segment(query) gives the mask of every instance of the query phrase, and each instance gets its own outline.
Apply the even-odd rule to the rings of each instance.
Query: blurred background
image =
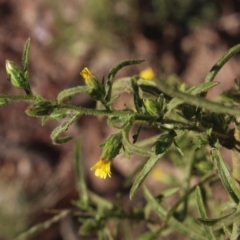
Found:
[[[150,66],[157,76],[176,75],[190,86],[203,81],[211,67],[228,48],[240,42],[240,0],[234,0],[181,0],[96,0],[67,0],[56,1],[34,0],[0,0],[0,92],[8,94],[24,94],[21,90],[15,89],[8,83],[4,63],[8,59],[20,64],[24,44],[27,39],[31,38],[29,73],[33,92],[51,100],[55,99],[60,90],[84,84],[79,72],[86,66],[100,78],[107,75],[112,66],[121,61],[129,59],[146,59],[141,65],[123,68],[116,77],[131,76]],[[9,240],[30,227],[53,216],[45,209],[66,209],[72,207],[71,200],[78,197],[74,178],[73,163],[74,140],[82,138],[82,153],[84,158],[85,176],[89,188],[104,197],[114,201],[116,194],[120,192],[125,197],[128,207],[141,200],[141,195],[137,196],[132,202],[128,200],[128,190],[123,188],[122,184],[125,178],[134,170],[141,160],[135,156],[131,160],[119,158],[114,161],[112,178],[107,180],[97,179],[89,169],[98,159],[100,152],[98,146],[112,131],[107,125],[105,119],[98,119],[94,117],[84,116],[68,130],[68,134],[75,136],[73,141],[61,146],[53,145],[49,136],[58,123],[50,120],[43,128],[40,119],[27,117],[24,112],[28,104],[17,102],[1,107],[0,115],[0,240]],[[82,238],[78,236],[78,223],[73,219],[67,218],[32,239],[59,240],[97,239],[94,237]],[[236,56],[226,64],[215,79],[222,83],[209,94],[210,98],[231,87],[234,79],[240,76],[239,64],[240,58]],[[161,187],[161,169],[180,178],[184,177],[178,172],[174,172],[167,162],[149,176],[146,181],[157,193]],[[73,98],[75,105],[93,108],[96,103],[88,96],[83,94]],[[145,137],[155,133],[153,129],[145,129]],[[133,229],[133,236],[137,236],[141,232],[137,227]],[[124,102],[118,102],[121,107]]]

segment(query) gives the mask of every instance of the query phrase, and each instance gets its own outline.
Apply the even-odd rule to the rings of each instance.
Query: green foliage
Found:
[[[124,79],[114,80],[117,72],[122,68],[134,64],[139,64],[143,60],[127,60],[113,66],[106,79],[101,80],[86,68],[82,70],[81,74],[85,80],[86,85],[63,90],[54,102],[35,95],[31,91],[27,71],[30,40],[28,40],[24,48],[22,68],[12,61],[7,61],[6,68],[10,80],[13,86],[24,90],[27,95],[0,95],[0,104],[5,105],[13,101],[29,101],[30,103],[26,110],[27,115],[42,118],[42,125],[51,119],[60,121],[59,125],[51,132],[51,138],[54,144],[63,144],[73,139],[71,136],[60,136],[83,115],[107,116],[109,126],[116,129],[118,133],[110,135],[105,142],[100,145],[103,149],[99,160],[92,169],[96,170],[95,175],[104,178],[111,175],[110,165],[117,155],[123,153],[130,158],[133,153],[145,157],[143,161],[130,176],[126,179],[125,186],[132,186],[130,190],[130,198],[132,199],[143,183],[160,160],[166,155],[172,163],[172,168],[180,168],[185,179],[179,181],[174,174],[170,178],[165,176],[166,189],[155,196],[145,185],[143,191],[145,202],[139,207],[126,210],[119,204],[112,203],[90,191],[85,181],[79,141],[77,141],[75,152],[75,168],[77,188],[79,192],[79,199],[73,201],[74,209],[62,212],[51,219],[28,230],[16,239],[25,239],[40,231],[49,227],[54,223],[69,215],[77,215],[79,222],[79,233],[84,236],[94,234],[98,235],[99,239],[114,239],[114,235],[127,223],[144,222],[149,229],[138,239],[155,239],[175,231],[186,237],[197,240],[206,239],[223,239],[225,235],[235,239],[240,236],[239,227],[239,204],[240,200],[239,183],[239,142],[240,138],[239,127],[239,107],[235,99],[234,91],[229,91],[228,98],[221,98],[221,102],[214,102],[205,98],[208,90],[218,84],[213,81],[218,72],[228,60],[240,51],[240,44],[233,47],[224,54],[211,69],[204,82],[196,86],[189,88],[180,83],[177,89],[162,79],[157,78],[153,81],[144,80],[139,76],[132,76]],[[73,95],[86,93],[101,104],[101,109],[91,109],[75,106],[71,102]],[[217,199],[210,193],[213,182],[220,182],[225,189],[231,204],[226,203],[222,212]],[[113,104],[117,98],[126,88],[132,92],[134,108],[132,109],[126,105],[124,109],[116,110]],[[221,147],[229,148],[233,153],[232,176],[221,155]],[[138,139],[144,127],[157,129],[160,133],[139,143]],[[175,203],[167,209],[165,203],[175,194]],[[133,126],[137,126],[137,130],[131,138]],[[114,226],[114,231],[110,231],[109,225]],[[155,218],[150,217],[152,212],[156,214]],[[194,177],[195,185],[190,183]],[[207,217],[217,214],[215,218]],[[199,210],[199,216],[195,210]]]

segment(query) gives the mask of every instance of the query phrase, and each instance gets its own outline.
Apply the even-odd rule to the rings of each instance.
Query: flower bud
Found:
[[[80,73],[80,74],[84,79],[87,86],[91,87],[89,91],[88,90],[88,94],[92,97],[97,100],[99,100],[103,99],[104,95],[104,89],[103,85],[102,85],[97,77],[91,73],[89,69],[86,66]]]
[[[31,92],[28,80],[24,75],[23,71],[22,70],[16,63],[12,61],[6,60],[6,70],[8,77],[8,79],[14,87],[23,89],[25,90],[27,94],[31,94]]]
[[[24,88],[24,76],[21,69],[16,63],[12,61],[6,60],[6,71],[8,75],[9,79],[8,79],[14,87],[20,88]]]
[[[40,101],[42,102],[37,102],[33,104],[29,105],[25,111],[26,114],[30,116],[40,117],[44,116],[48,116],[53,112],[56,107],[56,103],[53,103],[49,101]]]
[[[111,135],[102,145],[103,147],[102,155],[101,153],[101,158],[105,159],[110,160],[114,159],[119,153],[123,145],[122,144],[122,134],[120,133],[119,133]]]

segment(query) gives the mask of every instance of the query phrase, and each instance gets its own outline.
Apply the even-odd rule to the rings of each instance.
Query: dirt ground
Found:
[[[141,70],[148,66],[152,67],[158,76],[165,74],[177,74],[190,86],[203,81],[210,68],[228,48],[240,42],[240,1],[215,1],[220,10],[217,18],[210,22],[204,22],[193,31],[186,31],[179,26],[173,25],[163,31],[160,35],[152,29],[146,31],[148,25],[139,20],[134,31],[125,35],[122,41],[117,40],[115,45],[104,44],[100,41],[90,41],[86,38],[74,39],[71,30],[68,36],[69,40],[65,43],[66,28],[74,23],[73,32],[80,31],[82,36],[91,29],[91,24],[87,21],[76,24],[79,15],[84,9],[84,1],[70,0],[51,4],[47,1],[26,1],[0,0],[0,93],[13,94],[24,94],[21,90],[13,88],[8,82],[5,67],[6,58],[20,64],[23,47],[26,40],[31,37],[29,69],[30,80],[33,92],[51,100],[55,99],[59,91],[66,88],[84,84],[79,72],[85,66],[89,67],[93,73],[100,77],[106,76],[111,67],[116,63],[128,59],[146,59],[142,65],[124,68],[117,76],[119,77],[137,74]],[[84,116],[73,126],[68,130],[68,134],[74,137],[73,141],[61,146],[53,145],[49,136],[51,132],[58,123],[54,121],[50,121],[42,127],[40,119],[28,117],[24,112],[28,104],[17,102],[1,107],[0,112],[0,222],[0,240],[6,240],[35,224],[49,218],[52,215],[43,211],[47,209],[63,209],[71,207],[71,200],[78,198],[74,177],[73,160],[74,139],[82,138],[82,152],[84,160],[85,176],[90,189],[109,199],[113,199],[117,192],[122,191],[122,182],[135,168],[142,160],[135,156],[131,160],[121,157],[117,158],[113,165],[113,177],[109,180],[101,180],[95,177],[90,168],[99,157],[100,153],[98,146],[113,130],[107,126],[105,119],[98,119],[94,117]],[[33,238],[36,239],[57,240],[64,239],[73,240],[82,239],[77,234],[77,224],[72,218],[68,218]],[[228,89],[233,85],[233,80],[240,77],[239,65],[240,61],[240,56],[236,56],[226,64],[215,79],[221,83],[209,93],[209,98],[216,97],[219,93]],[[74,103],[78,106],[94,108],[96,103],[84,94],[74,98]],[[156,193],[161,187],[161,183],[151,176],[147,179],[147,183]],[[168,162],[160,165],[167,173],[172,167]],[[139,7],[138,14],[145,10],[142,1],[136,1]],[[154,134],[154,130],[144,129],[144,135],[149,136]],[[129,206],[136,204],[139,198],[132,202],[128,200],[126,191],[126,200]],[[125,96],[117,103],[122,107]],[[176,171],[175,174],[182,178],[181,173]],[[95,28],[97,36],[102,36]],[[175,240],[183,238],[175,236]],[[58,21],[60,15],[63,20]]]

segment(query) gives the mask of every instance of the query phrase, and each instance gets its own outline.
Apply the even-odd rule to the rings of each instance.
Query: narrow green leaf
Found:
[[[173,215],[176,211],[180,204],[186,202],[190,195],[195,189],[198,186],[196,185],[192,187],[182,196],[180,198],[172,207],[168,212],[164,221],[164,225],[167,225],[169,221],[172,217]],[[206,174],[201,180],[198,184],[202,184],[209,181],[214,179],[215,178],[215,174],[211,174]]]
[[[240,238],[240,221],[239,217],[237,218],[235,218],[233,222],[232,232],[231,236],[231,240],[235,240]],[[239,212],[240,210],[240,202],[238,205],[237,211]]]
[[[106,94],[105,98],[106,102],[110,101],[112,88],[113,80],[117,72],[122,68],[126,66],[142,63],[145,60],[126,60],[128,61],[124,61],[117,64],[111,69],[108,75],[107,80],[105,86],[105,90]]]
[[[219,226],[228,225],[228,222],[230,225],[235,218],[239,218],[240,214],[240,212],[236,212],[236,210],[233,211],[233,212],[218,218],[211,219],[201,218],[197,218],[198,222],[200,222],[202,225],[211,227],[212,226]]]
[[[219,82],[205,82],[193,87],[192,87],[185,92],[192,95],[196,95],[198,94],[206,91],[215,86],[219,84]],[[178,105],[182,104],[184,101],[178,98],[174,98],[168,103],[167,107],[168,111],[166,112],[165,117],[167,117],[171,111],[171,110],[175,109]]]
[[[173,188],[167,189],[163,191],[160,191],[162,192],[158,195],[154,197],[159,201],[159,202],[163,200],[163,199],[168,197],[174,194],[179,191],[179,188],[177,187],[175,188]],[[163,225],[166,226],[165,222],[164,221]]]
[[[220,209],[221,213],[222,212],[228,213],[231,212],[235,209],[237,208],[236,202],[235,204],[231,199],[228,201],[227,201],[224,203],[223,204]]]
[[[178,221],[173,217],[170,220],[169,218],[169,223],[170,227],[183,234],[193,240],[206,240],[206,238],[201,235],[194,230],[194,229],[187,226],[185,225],[187,224],[183,224]],[[167,213],[166,208],[165,208],[159,204],[150,191],[147,187],[144,187],[144,195],[147,201],[155,213],[161,218],[165,218],[167,215]]]
[[[212,152],[213,155],[216,160],[217,167],[219,174],[221,180],[225,188],[234,202],[237,204],[238,204],[240,199],[240,195],[239,191],[236,186],[226,166],[225,165],[220,153],[219,149],[214,149]]]
[[[86,219],[81,225],[79,231],[79,235],[84,236],[84,237],[87,236],[97,233],[98,230],[101,229],[102,225],[101,227],[101,222],[96,219],[92,218],[88,218],[90,219]]]
[[[92,203],[98,206],[99,209],[106,209],[110,210],[115,207],[114,206],[113,203],[108,200],[105,198],[100,196],[95,193],[90,191],[89,189],[88,191],[88,195],[91,202]]]
[[[238,53],[240,52],[240,44],[237,44],[224,53],[222,57],[218,60],[210,70],[205,79],[204,82],[212,82],[217,74],[224,65],[227,62],[234,56]],[[204,97],[206,96],[207,92],[204,92],[201,94],[203,98]]]
[[[143,161],[142,163],[138,165],[130,175],[125,180],[123,184],[124,188],[129,188],[132,184],[135,178],[139,173],[145,164],[146,161]]]
[[[88,86],[78,86],[76,87],[64,90],[59,93],[57,97],[57,101],[60,103],[66,98],[67,98],[76,94],[84,92],[88,92],[91,88]]]
[[[136,133],[133,135],[133,143],[134,145],[137,141],[143,125],[143,121],[139,126]]]
[[[145,108],[143,100],[140,96],[139,89],[139,87],[135,79],[133,78],[132,77],[131,84],[133,91],[133,95],[134,105],[138,113],[146,113]]]
[[[78,140],[75,146],[75,162],[74,160],[75,168],[75,172],[77,187],[79,195],[81,207],[83,209],[87,209],[87,208],[89,204],[89,199],[86,184],[84,176],[84,168],[83,161],[80,150],[81,150],[81,145],[80,140]]]
[[[163,152],[162,154],[156,155],[151,156],[148,160],[144,166],[142,170],[136,179],[130,191],[130,198],[132,198],[135,193],[138,189],[146,177],[147,175],[151,170],[156,163],[164,154]]]
[[[48,116],[44,116],[43,118],[42,116],[41,125],[44,126],[45,125],[48,119]]]
[[[207,218],[207,215],[206,210],[204,205],[202,196],[201,191],[199,186],[197,186],[196,189],[196,197],[198,209],[199,213],[202,219],[203,218]],[[205,234],[207,239],[210,240],[214,240],[216,239],[211,228],[205,225],[204,224]]]
[[[13,240],[26,240],[31,238],[36,234],[42,231],[51,227],[54,223],[58,222],[67,216],[71,214],[71,211],[67,210],[63,210],[65,211],[61,211],[58,215],[56,215],[50,219],[34,226],[30,228],[30,229],[25,232],[21,234],[16,238]]]
[[[130,93],[128,92],[132,92],[131,83],[131,77],[126,77],[124,78],[120,78],[114,81],[112,87],[112,95],[116,95],[121,94],[125,92]]]
[[[123,131],[123,142],[122,142],[126,152],[131,153],[133,153],[147,157],[149,157],[153,155],[154,154],[153,151],[150,151],[138,146],[133,144],[129,141],[129,136],[128,138],[130,128],[129,124],[128,124]]]
[[[73,138],[69,136],[68,136],[60,138],[59,137],[60,134],[68,129],[70,125],[74,123],[78,118],[80,115],[81,114],[76,114],[68,121],[63,123],[54,129],[51,134],[51,138],[54,144],[62,144],[67,142],[71,140]]]
[[[223,230],[226,236],[226,237],[230,239],[231,235],[231,232],[229,228],[225,227],[223,227]]]
[[[25,44],[23,52],[22,61],[22,69],[24,73],[27,72],[28,66],[28,60],[30,45],[30,39],[29,37]]]

